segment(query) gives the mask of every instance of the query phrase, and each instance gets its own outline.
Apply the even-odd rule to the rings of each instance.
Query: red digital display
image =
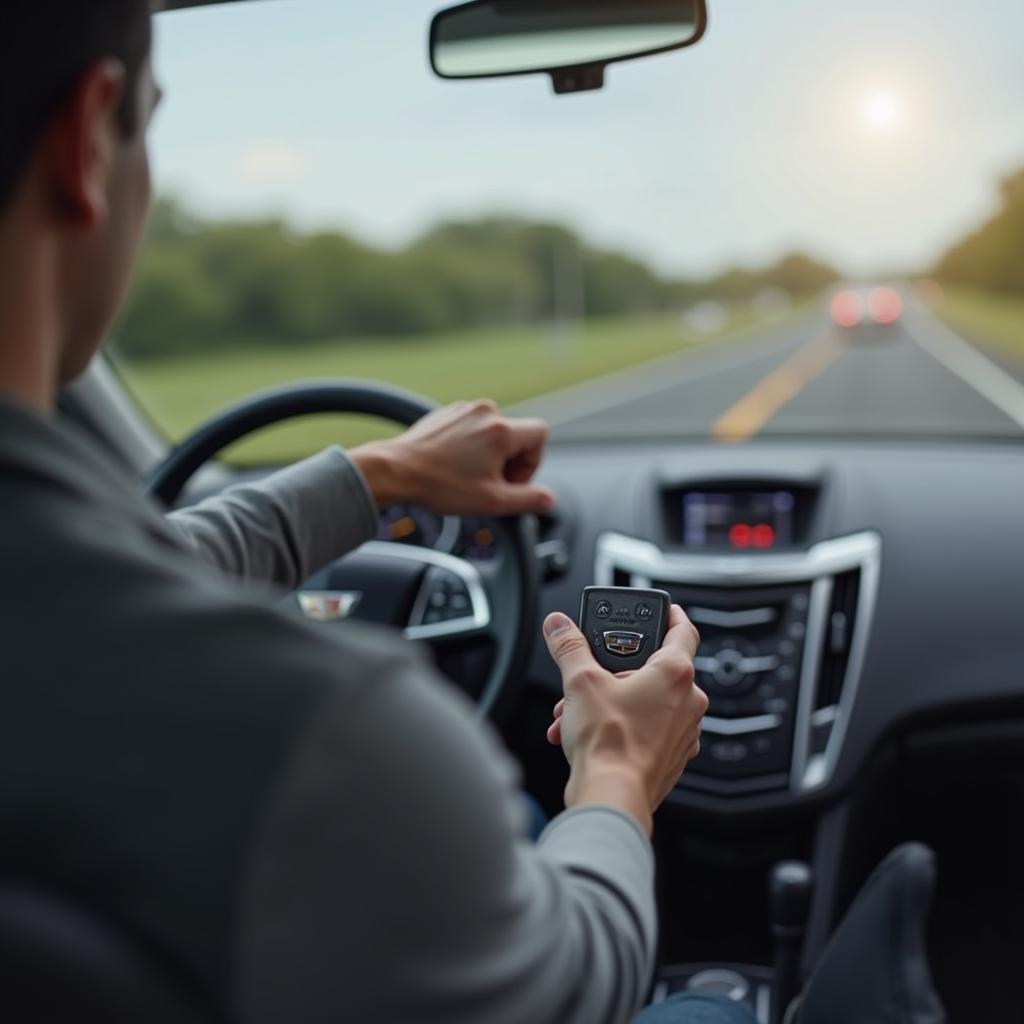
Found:
[[[734,550],[765,551],[792,544],[794,540],[795,495],[789,491],[739,491],[735,492],[689,492],[683,495],[683,541],[688,547],[701,548],[725,547]]]
[[[743,523],[737,523],[730,528],[729,537],[731,545],[736,548],[747,548],[751,546],[753,531],[749,524]]]
[[[760,549],[768,549],[774,547],[776,543],[776,532],[773,526],[764,523],[758,524],[736,523],[729,529],[729,540],[732,547],[739,549],[755,548]]]

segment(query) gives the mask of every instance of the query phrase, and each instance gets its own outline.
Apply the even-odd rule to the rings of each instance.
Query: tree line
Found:
[[[675,279],[660,275],[636,258],[590,245],[568,227],[509,216],[441,223],[399,251],[378,249],[341,232],[296,233],[284,221],[220,222],[195,218],[180,204],[166,197],[156,204],[131,301],[116,331],[116,346],[125,357],[144,358],[263,343],[281,344],[372,336],[408,336],[471,328],[537,323],[561,319],[683,310],[699,299],[741,300],[767,288],[780,288],[795,297],[817,292],[838,278],[833,268],[802,254],[792,254],[761,270],[734,269],[708,280]]]
[[[935,276],[945,282],[1003,293],[1024,294],[1024,169],[1002,180],[1000,187],[1001,206],[995,215],[944,254],[934,269]]]

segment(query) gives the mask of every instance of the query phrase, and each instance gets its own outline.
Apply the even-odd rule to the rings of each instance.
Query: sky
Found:
[[[557,220],[578,229],[589,242],[627,251],[670,275],[706,275],[733,264],[759,265],[795,248],[832,261],[852,276],[924,267],[996,208],[998,179],[1024,164],[1024,2],[1007,0],[710,0],[707,36],[691,49],[613,66],[601,92],[556,97],[546,76],[455,82],[434,78],[427,61],[427,30],[437,0],[258,0],[159,16],[155,67],[168,96],[152,130],[157,186],[210,217],[282,216],[299,229],[340,228],[380,246],[400,246],[442,219],[502,212]]]

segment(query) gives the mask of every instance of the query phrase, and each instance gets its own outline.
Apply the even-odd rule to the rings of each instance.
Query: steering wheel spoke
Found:
[[[360,553],[380,558],[390,558],[424,567],[422,577],[404,632],[408,639],[436,643],[451,643],[491,636],[492,618],[491,603],[484,580],[476,566],[466,560],[431,549],[371,541],[360,549]]]

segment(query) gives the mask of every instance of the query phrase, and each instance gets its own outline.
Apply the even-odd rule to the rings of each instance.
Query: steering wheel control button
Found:
[[[468,617],[472,610],[472,600],[464,581],[454,573],[444,569],[434,567],[428,570],[423,585],[426,598],[421,620],[413,625],[436,625]]]
[[[665,591],[633,588],[589,587],[583,593],[580,615],[580,629],[590,638],[597,661],[609,671],[618,672],[639,669],[661,645],[667,632],[671,599]]]

